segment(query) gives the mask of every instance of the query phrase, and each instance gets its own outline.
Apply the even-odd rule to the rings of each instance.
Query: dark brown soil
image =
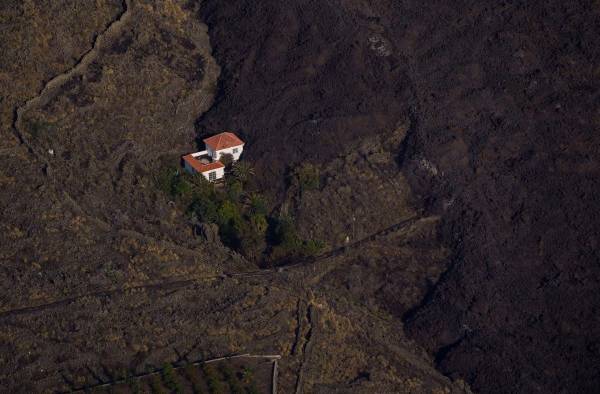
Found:
[[[281,190],[281,180],[286,168],[302,161],[327,162],[343,152],[349,143],[379,133],[393,130],[396,122],[406,117],[412,97],[407,71],[408,64],[398,53],[380,57],[371,47],[369,37],[379,37],[384,29],[369,15],[336,2],[300,1],[287,2],[273,1],[256,2],[241,1],[224,4],[218,1],[206,1],[201,18],[209,25],[214,53],[222,69],[218,102],[199,122],[200,134],[228,128],[239,131],[249,143],[246,147],[248,156],[255,159],[257,170],[263,174],[265,185]]]
[[[324,39],[322,64],[331,70],[325,79],[308,70],[310,84],[325,98],[298,115],[292,111],[306,100],[303,93],[295,93],[277,111],[289,113],[280,127],[293,132],[265,145],[253,128],[241,128],[250,146],[243,159],[258,163],[256,173],[268,193],[290,202],[290,211],[297,215],[299,231],[322,237],[335,250],[314,264],[266,272],[209,237],[194,233],[188,214],[157,186],[156,177],[167,166],[178,164],[180,155],[193,149],[195,120],[212,105],[219,73],[197,2],[170,0],[13,2],[1,5],[0,31],[3,56],[0,63],[0,298],[0,387],[13,392],[60,392],[114,382],[124,372],[142,376],[169,362],[179,364],[237,353],[280,354],[278,387],[281,392],[327,393],[418,392],[469,393],[464,383],[446,378],[434,369],[431,357],[404,335],[400,315],[419,301],[445,268],[447,251],[437,242],[437,217],[408,221],[417,214],[411,203],[411,193],[394,157],[409,127],[405,100],[398,99],[366,72],[360,88],[365,98],[353,98],[354,74],[369,51],[360,45],[344,58],[353,64],[354,71],[336,65],[335,43]],[[288,187],[282,178],[286,166],[302,160],[325,160],[322,189],[304,192]],[[356,130],[344,140],[317,140],[309,135],[295,142],[292,123],[313,111],[324,111],[307,122]],[[372,60],[374,69],[403,93],[405,68],[386,69],[392,55]],[[377,134],[371,133],[372,113],[387,101],[396,108],[398,124],[381,115]],[[236,127],[232,113],[215,120],[213,132]],[[326,84],[338,72],[346,77],[345,97],[335,95],[340,88]],[[355,19],[348,17],[334,38],[347,49],[355,45],[344,36],[347,25]],[[267,105],[261,115],[240,107],[240,116],[272,118]],[[327,127],[318,127],[322,135],[335,137]],[[221,84],[235,77],[226,69]],[[258,130],[267,137],[278,129]],[[295,61],[284,58],[287,72]],[[270,9],[259,6],[257,10],[268,16]],[[265,49],[279,44],[276,36]],[[333,8],[327,12],[332,18],[339,13]],[[388,281],[388,269],[398,274]],[[381,93],[378,104],[370,98]],[[220,101],[228,97],[221,88]]]
[[[114,381],[115,370],[144,375],[168,362],[181,364],[235,353],[280,354],[279,392],[330,393],[335,392],[470,393],[462,378],[478,393],[589,393],[600,387],[599,202],[599,5],[597,1],[514,2],[357,0],[208,0],[54,1],[22,2],[14,0],[0,4],[0,290],[0,387],[12,392],[55,392]],[[295,217],[299,234],[324,240],[331,252],[313,263],[266,271],[215,241],[194,233],[186,211],[156,187],[156,174],[193,148],[193,138],[231,128],[248,142],[243,159],[253,163],[260,191],[271,195],[271,208],[285,210]],[[289,168],[308,161],[320,168],[320,187],[302,191],[285,178]]]
[[[199,123],[200,133],[222,128],[239,129],[250,142],[247,153],[265,175],[263,183],[277,189],[287,166],[302,160],[327,162],[356,139],[392,131],[399,120],[409,115],[412,121],[409,137],[397,152],[400,165],[418,199],[429,212],[442,215],[442,242],[450,248],[449,269],[418,306],[404,316],[408,332],[434,355],[439,368],[448,375],[465,378],[479,392],[594,392],[600,384],[599,256],[598,252],[600,143],[598,18],[600,9],[596,1],[526,3],[522,2],[320,1],[298,0],[294,1],[207,1],[201,17],[208,23],[217,61],[223,68],[219,100]]]

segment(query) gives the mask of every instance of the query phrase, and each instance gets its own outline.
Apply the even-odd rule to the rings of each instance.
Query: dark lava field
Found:
[[[297,1],[231,2],[208,1],[202,16],[209,26],[216,59],[223,68],[220,98],[199,123],[205,127],[231,124],[256,140],[249,151],[270,160],[260,163],[275,172],[293,160],[324,160],[336,154],[340,144],[392,127],[405,116],[411,120],[410,132],[398,155],[398,162],[424,209],[442,216],[441,241],[452,250],[449,268],[418,305],[403,316],[408,334],[434,354],[437,367],[446,375],[465,378],[477,392],[592,392],[600,386],[600,366],[599,225],[600,92],[599,71],[600,6],[592,2],[546,2],[540,5],[523,2],[335,2]],[[423,160],[430,162],[437,175],[422,166]]]
[[[600,382],[600,1],[571,1],[261,0],[182,0],[22,1],[0,1],[0,387],[8,392],[68,392],[118,381],[116,370],[142,376],[163,367],[242,353],[279,355],[279,393],[598,393]],[[317,258],[271,269],[247,258],[193,224],[184,205],[159,190],[154,182],[164,166],[179,165],[179,156],[197,149],[198,140],[231,129],[246,142],[243,159],[254,167],[253,187],[266,195],[269,210],[293,216],[301,236],[324,240],[325,250]],[[306,162],[320,169],[319,188],[299,191],[289,176]]]

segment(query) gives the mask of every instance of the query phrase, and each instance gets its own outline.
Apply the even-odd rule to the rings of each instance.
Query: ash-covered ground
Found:
[[[598,253],[600,128],[598,23],[600,4],[590,1],[532,3],[464,1],[454,3],[380,0],[288,1],[39,1],[0,3],[0,200],[2,207],[0,226],[0,382],[15,393],[64,391],[110,381],[123,367],[140,374],[170,362],[195,361],[239,352],[281,354],[280,392],[373,392],[592,393],[600,384],[599,257]],[[299,233],[325,241],[329,253],[311,263],[279,270],[264,270],[214,239],[196,233],[187,213],[154,185],[157,173],[195,148],[195,139],[229,128],[248,142],[243,156],[255,169],[255,186],[269,196],[270,210],[284,209],[296,219]],[[302,192],[289,183],[289,171],[305,162],[320,168],[320,188]]]

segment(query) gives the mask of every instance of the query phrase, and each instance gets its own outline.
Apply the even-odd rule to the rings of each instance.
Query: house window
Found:
[[[238,148],[234,148],[233,150],[233,154],[239,153],[238,152]]]
[[[216,173],[217,172],[213,171],[209,173],[209,181],[213,181],[216,180]]]

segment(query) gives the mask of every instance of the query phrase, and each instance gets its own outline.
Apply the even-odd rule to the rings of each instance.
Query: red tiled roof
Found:
[[[193,168],[198,172],[202,173],[226,167],[219,161],[212,162],[210,163],[204,164],[199,161],[190,154],[189,155],[183,156],[183,160],[189,164]]]
[[[242,145],[245,143],[237,137],[234,133],[230,132],[224,132],[202,140],[205,144],[215,151]]]

